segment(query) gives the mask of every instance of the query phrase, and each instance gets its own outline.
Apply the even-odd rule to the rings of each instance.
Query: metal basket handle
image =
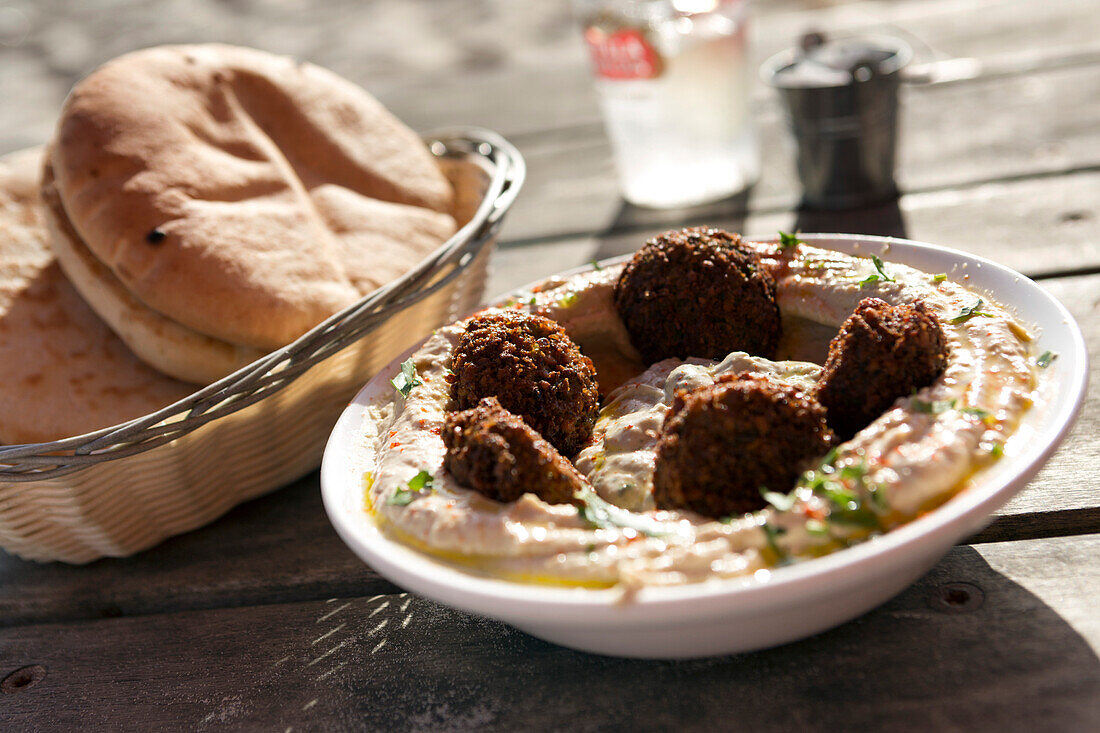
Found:
[[[291,343],[154,413],[108,428],[54,442],[0,447],[0,480],[14,482],[54,478],[96,464],[141,453],[177,439],[214,420],[237,411],[283,389],[316,364],[365,336],[394,314],[432,295],[462,274],[486,244],[496,236],[503,218],[525,180],[525,165],[518,151],[501,136],[484,129],[444,130],[424,138],[431,153],[437,157],[475,160],[491,164],[491,176],[485,196],[472,219],[410,272],[376,290],[348,308],[332,316]]]

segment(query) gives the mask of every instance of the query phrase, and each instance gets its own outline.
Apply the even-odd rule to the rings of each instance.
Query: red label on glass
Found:
[[[661,71],[661,58],[640,29],[631,28],[619,29],[609,33],[597,27],[589,27],[584,34],[591,52],[597,75],[611,79],[643,79],[657,77]]]

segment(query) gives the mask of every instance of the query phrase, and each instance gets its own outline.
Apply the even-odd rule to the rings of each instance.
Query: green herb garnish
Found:
[[[412,502],[420,492],[432,490],[433,479],[430,473],[426,470],[422,470],[408,481],[407,487],[400,488],[391,495],[387,501],[387,504],[399,506],[405,506]]]
[[[587,487],[578,490],[573,497],[582,504],[578,507],[578,516],[595,528],[618,528],[631,529],[643,534],[654,537],[666,536],[673,533],[669,527],[648,516],[632,512],[605,501],[592,489]]]
[[[943,273],[940,273],[933,276],[932,279],[933,283],[939,283],[944,281],[947,279],[947,275]]]
[[[857,510],[860,506],[860,496],[854,491],[847,488],[840,484],[832,482],[827,482],[822,486],[821,493],[831,503],[837,508],[846,511]]]
[[[421,385],[422,381],[418,378],[416,369],[412,357],[401,364],[401,372],[390,382],[394,387],[403,397],[407,397],[413,387]]]
[[[889,506],[883,490],[881,486],[875,485],[869,489],[869,496],[871,500],[872,509],[878,514],[884,514],[889,511]]]
[[[1036,365],[1041,368],[1046,368],[1059,356],[1054,352],[1047,350],[1036,360]]]
[[[878,515],[866,508],[860,507],[861,508],[835,511],[829,515],[829,519],[834,522],[843,524],[847,524],[869,529],[876,529],[880,528],[880,521]]]
[[[425,470],[420,470],[408,483],[408,487],[410,491],[419,491],[432,488],[433,479],[430,473]]]
[[[590,263],[593,270],[598,271],[602,271],[603,267],[597,260],[593,259]]]
[[[782,251],[785,251],[794,247],[800,244],[806,244],[798,238],[798,231],[792,234],[781,231],[778,232],[780,240],[779,246]]]
[[[537,297],[536,296],[532,296],[528,301],[528,305],[535,305],[537,301]]]
[[[761,528],[765,536],[768,548],[774,553],[777,559],[777,565],[783,565],[789,563],[789,556],[778,546],[778,537],[786,532],[783,529],[764,523]]]
[[[953,408],[956,404],[956,400],[940,400],[931,402],[918,399],[912,399],[912,405],[917,412],[928,414],[941,414]]]
[[[839,472],[840,478],[844,481],[862,482],[867,472],[867,467],[863,462],[856,464],[849,464],[842,467]]]
[[[987,442],[984,442],[979,446],[988,450],[991,456],[996,459],[1003,457],[1004,451],[1003,443],[999,441],[991,441]]]
[[[966,407],[961,410],[963,413],[977,417],[980,420],[987,425],[992,425],[996,422],[993,416],[989,411],[976,407]]]
[[[560,298],[558,302],[561,307],[567,308],[573,305],[577,301],[578,297],[578,293],[570,293]]]
[[[784,494],[777,492],[768,490],[767,487],[761,486],[759,490],[765,501],[777,510],[781,512],[789,511],[794,505],[796,498],[793,494]]]
[[[873,274],[860,281],[859,285],[862,287],[872,283],[880,281],[887,282],[896,282],[896,280],[888,275],[885,271],[883,261],[876,255],[871,255],[872,261],[877,271],[877,274]]]
[[[949,320],[950,323],[962,323],[974,317],[982,316],[987,317],[992,317],[992,314],[980,311],[983,301],[980,297],[974,305],[968,308],[962,308],[959,314]]]

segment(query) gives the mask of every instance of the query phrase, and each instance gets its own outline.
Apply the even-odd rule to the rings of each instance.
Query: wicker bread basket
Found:
[[[317,467],[331,427],[360,385],[397,355],[438,326],[462,316],[480,303],[486,281],[488,260],[501,220],[522,184],[525,166],[517,151],[498,135],[468,128],[426,137],[425,141],[454,187],[460,231],[413,271],[324,322],[288,346],[152,415],[87,435],[44,444],[0,447],[0,548],[28,559],[84,563],[106,556],[124,556],[143,550],[170,536],[205,525],[239,503],[283,486]]]

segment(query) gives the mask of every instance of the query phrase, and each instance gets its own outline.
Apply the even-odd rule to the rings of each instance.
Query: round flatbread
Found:
[[[65,279],[47,243],[43,208],[39,199],[39,175],[42,164],[42,151],[35,149],[0,158],[0,444],[40,443],[86,433],[153,412],[188,395],[195,387],[160,374],[137,359],[87,305]]]
[[[67,278],[87,303],[139,358],[163,373],[181,380],[201,384],[209,384],[262,357],[265,352],[259,349],[226,342],[188,328],[149,308],[132,294],[106,266],[95,257],[80,240],[66,216],[57,194],[52,165],[47,154],[42,176],[41,194],[46,225],[53,251]]]
[[[94,256],[144,304],[188,328],[228,342],[269,350],[287,343],[329,315],[408,270],[454,232],[450,186],[417,136],[360,88],[322,68],[254,50],[218,45],[149,48],[112,60],[76,85],[63,107],[52,154],[59,198],[72,228]]]

